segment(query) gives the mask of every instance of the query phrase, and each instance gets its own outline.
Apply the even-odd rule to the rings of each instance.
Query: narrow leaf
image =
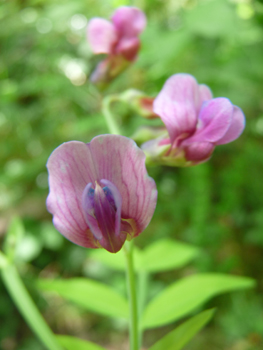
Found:
[[[15,304],[28,324],[31,329],[38,337],[43,343],[47,349],[52,350],[62,350],[62,348],[57,341],[54,335],[39,311],[33,301],[31,297],[25,287],[15,267],[16,266],[8,265],[2,269],[2,275],[3,281]]]
[[[73,336],[57,335],[56,337],[58,341],[65,349],[66,350],[105,350],[105,348],[103,348],[100,346],[91,342],[74,337]]]
[[[184,244],[173,240],[167,239],[163,239],[155,242],[146,248],[142,253],[141,264],[140,269],[149,272],[156,272],[169,270],[182,267],[188,263],[196,257],[199,253],[198,249],[190,245]]]
[[[172,322],[192,312],[208,300],[216,295],[223,293],[241,289],[250,288],[254,286],[255,282],[251,279],[243,277],[231,276],[220,274],[200,274],[187,277],[178,282],[174,283],[163,291],[148,304],[143,316],[143,324],[144,328],[152,328]]]
[[[109,286],[102,284],[102,283],[84,278],[72,278],[74,279],[62,280],[38,280],[37,287],[44,291],[56,292],[62,297],[71,301],[87,309],[100,314],[115,317],[121,317],[128,318],[128,303],[126,299]]]
[[[202,312],[199,314],[191,318],[166,335],[160,340],[147,350],[181,350],[208,322],[212,317],[214,313],[215,309],[211,309]]]

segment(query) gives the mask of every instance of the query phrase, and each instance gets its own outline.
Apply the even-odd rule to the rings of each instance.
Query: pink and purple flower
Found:
[[[216,146],[228,143],[233,141],[239,137],[243,130],[245,125],[245,116],[240,108],[232,104],[230,100],[223,97],[213,98],[211,90],[205,85],[199,85],[194,77],[188,74],[175,74],[167,80],[163,88],[155,100],[153,109],[156,114],[159,115],[166,127],[163,137],[147,142],[141,146],[150,160],[168,165],[177,166],[192,166],[207,161],[211,156]]]
[[[91,49],[94,54],[105,54],[108,56],[101,62],[100,62],[95,71],[91,76],[91,80],[96,83],[107,82],[114,78],[126,68],[129,64],[135,60],[140,47],[139,35],[144,29],[146,25],[146,17],[142,11],[135,7],[130,7],[124,6],[117,9],[112,16],[112,23],[102,18],[94,18],[90,20],[87,30],[87,36]]]
[[[110,252],[115,253],[120,250],[126,239],[130,239],[138,235],[147,227],[154,213],[157,197],[157,192],[154,180],[148,176],[145,166],[145,155],[132,140],[123,136],[111,135],[101,135],[92,139],[90,143],[86,143],[75,141],[67,142],[55,149],[49,158],[47,164],[49,179],[50,192],[47,199],[47,209],[53,216],[53,222],[58,231],[71,241],[81,246],[91,248],[104,248]]]

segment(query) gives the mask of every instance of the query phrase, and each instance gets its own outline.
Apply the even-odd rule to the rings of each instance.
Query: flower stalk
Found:
[[[138,314],[137,296],[136,289],[136,282],[134,270],[133,257],[133,241],[129,242],[126,242],[124,246],[124,251],[126,259],[126,266],[127,286],[129,303],[130,321],[129,327],[130,335],[130,350],[139,350],[139,337]]]
[[[116,101],[119,101],[119,97],[116,95],[109,95],[104,98],[102,104],[102,112],[106,122],[108,128],[110,133],[113,134],[117,135],[121,135],[121,133],[115,119],[114,118],[111,112],[111,104]]]

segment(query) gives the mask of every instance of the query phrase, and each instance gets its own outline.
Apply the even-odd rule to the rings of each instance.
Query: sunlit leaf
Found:
[[[44,280],[46,279],[39,280],[37,284],[38,288],[44,291],[55,292],[59,294],[60,296],[73,302],[91,311],[104,315],[115,317],[121,317],[128,318],[128,304],[126,299],[122,295],[118,294],[115,290],[108,286],[99,282],[87,279],[79,278],[72,278],[74,279],[62,280]]]
[[[70,336],[60,335],[56,335],[56,337],[58,341],[65,349],[66,350],[105,350],[105,348],[103,348],[100,346],[91,342],[74,337]]]
[[[146,248],[142,253],[141,264],[140,269],[150,272],[156,272],[169,270],[181,267],[183,266],[195,258],[199,253],[198,249],[192,246],[167,239],[163,239],[155,242]]]
[[[166,335],[160,340],[147,350],[181,350],[198,332],[200,330],[206,325],[213,315],[215,310],[211,309],[212,310],[207,310],[191,318]]]
[[[139,250],[136,246],[134,250],[134,260],[135,270],[138,272],[143,271],[152,272],[156,272],[168,270],[181,267],[183,266],[195,258],[199,253],[198,249],[190,245],[167,239],[163,239],[154,242],[143,250]],[[121,251],[116,254],[110,254],[106,251],[101,249],[90,251],[89,257],[113,269],[121,271],[125,271],[125,257],[122,251]]]
[[[236,290],[250,288],[254,286],[255,282],[251,279],[243,277],[231,276],[220,274],[199,274],[187,277],[169,286],[151,301],[146,308],[143,318],[143,324],[144,328],[152,328],[172,322],[190,313],[214,296],[219,294]]]

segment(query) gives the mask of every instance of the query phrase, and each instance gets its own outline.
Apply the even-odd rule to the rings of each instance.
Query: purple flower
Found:
[[[101,62],[99,64],[91,78],[93,82],[98,83],[111,80],[126,68],[136,57],[140,46],[140,42],[138,38],[139,34],[143,31],[146,25],[146,18],[143,12],[137,8],[124,6],[117,9],[112,16],[112,23],[102,18],[94,18],[90,20],[87,30],[87,37],[94,54],[105,54],[109,56]]]
[[[48,159],[47,166],[49,173],[49,180],[50,192],[47,199],[47,209],[53,216],[53,222],[58,231],[71,241],[83,247],[94,248],[102,247],[111,252],[115,253],[119,251],[127,238],[130,239],[140,234],[149,224],[155,209],[157,197],[157,192],[154,180],[148,176],[145,166],[145,155],[132,140],[122,136],[112,135],[101,135],[96,137],[89,143],[74,141],[65,143],[56,148]]]
[[[221,97],[213,99],[211,90],[205,85],[199,85],[193,76],[186,74],[176,74],[169,78],[161,91],[154,101],[154,112],[159,115],[165,125],[167,130],[161,138],[149,141],[141,146],[146,154],[152,161],[174,166],[189,166],[198,164],[207,161],[210,157],[216,145],[228,143],[239,137],[243,130],[245,125],[245,118],[242,110],[238,107],[233,105],[229,99]]]

